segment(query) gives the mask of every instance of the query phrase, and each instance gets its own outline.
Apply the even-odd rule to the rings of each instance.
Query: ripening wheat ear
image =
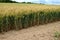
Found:
[[[27,5],[28,4],[18,4],[20,5],[16,4],[12,4],[14,5],[8,4],[0,4],[0,32],[5,32],[11,30],[20,30],[20,29],[29,27],[37,25],[44,24],[56,21],[60,21],[60,6],[55,7],[57,6],[52,6],[50,5],[51,6],[44,5],[40,5],[36,4],[38,5],[34,4],[29,5],[31,4]],[[17,5],[18,5],[18,6],[17,7]]]

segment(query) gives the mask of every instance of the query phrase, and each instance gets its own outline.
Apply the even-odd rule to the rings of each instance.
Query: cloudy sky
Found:
[[[52,4],[60,4],[60,0],[15,0],[13,1],[24,2],[32,2],[41,3]]]

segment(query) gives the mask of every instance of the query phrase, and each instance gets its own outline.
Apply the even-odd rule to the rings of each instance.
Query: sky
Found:
[[[60,4],[60,0],[15,0],[13,1],[22,2],[30,2],[39,3],[50,4]]]

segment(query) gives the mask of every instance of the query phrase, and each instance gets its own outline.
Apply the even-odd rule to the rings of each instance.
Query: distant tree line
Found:
[[[19,2],[21,3],[32,4],[34,3],[31,2]]]
[[[40,4],[45,5],[43,3],[39,3],[27,2],[19,2],[21,3],[32,4]]]
[[[30,4],[35,4],[37,3],[29,2],[18,2],[10,0],[0,0],[0,3],[19,3]],[[42,4],[44,3],[39,3]]]
[[[8,0],[0,0],[0,3],[18,3],[16,1]]]

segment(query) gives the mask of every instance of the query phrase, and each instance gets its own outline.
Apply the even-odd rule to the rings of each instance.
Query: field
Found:
[[[29,27],[42,24],[45,24],[57,21],[60,21],[60,6],[58,5],[47,5],[33,4],[26,4],[12,3],[13,4],[9,3],[0,3],[0,32],[6,32],[10,30],[20,30],[20,29]]]

